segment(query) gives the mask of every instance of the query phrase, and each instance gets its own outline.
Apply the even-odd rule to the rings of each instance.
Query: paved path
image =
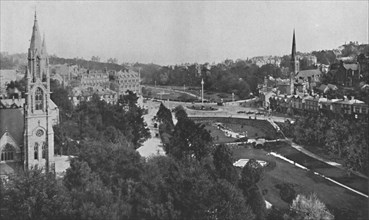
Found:
[[[156,137],[156,134],[159,133],[158,128],[154,128],[154,123],[152,119],[156,114],[160,105],[160,102],[156,102],[148,101],[148,102],[144,104],[148,109],[148,114],[144,115],[144,119],[147,124],[151,134],[151,138],[145,141],[141,147],[137,149],[141,156],[148,158],[157,155],[165,155],[165,153],[162,147],[162,143],[161,142],[160,137]]]

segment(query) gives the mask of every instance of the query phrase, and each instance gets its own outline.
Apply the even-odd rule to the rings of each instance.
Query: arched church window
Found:
[[[11,144],[6,144],[4,148],[1,152],[1,161],[5,161],[14,160],[15,149],[14,148]]]
[[[43,142],[42,149],[42,158],[45,159],[46,157],[46,142]]]
[[[39,145],[36,141],[34,148],[34,159],[37,160],[38,160],[38,149]]]
[[[35,93],[35,109],[38,110],[42,110],[43,108],[43,90],[42,92],[41,88],[37,88],[36,92]]]

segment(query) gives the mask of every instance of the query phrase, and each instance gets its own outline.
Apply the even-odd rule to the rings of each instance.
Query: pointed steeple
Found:
[[[295,32],[295,28],[293,31],[293,35],[292,50],[291,57],[291,61],[295,61],[296,55],[296,47]]]
[[[43,34],[42,50],[43,54],[47,55],[45,54],[47,54],[46,43],[45,34]]]
[[[30,46],[30,50],[41,50],[41,38],[39,29],[37,19],[37,15],[35,10],[34,21],[33,31],[32,33]]]

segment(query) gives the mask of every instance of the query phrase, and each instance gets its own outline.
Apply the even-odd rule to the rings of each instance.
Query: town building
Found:
[[[20,170],[27,169],[34,167],[42,168],[47,172],[55,172],[54,147],[54,132],[52,126],[58,123],[59,117],[59,112],[57,107],[50,98],[50,84],[49,61],[46,48],[45,37],[42,42],[36,15],[35,13],[34,23],[28,55],[28,62],[26,74],[26,97],[17,99],[0,99],[0,151],[1,155],[0,166],[0,175],[6,175],[16,173]]]
[[[118,86],[117,91],[119,96],[123,95],[129,90],[135,93],[139,96],[141,96],[140,75],[140,74],[132,70],[123,70],[125,71],[119,70],[121,71],[115,72],[113,74],[114,81]]]
[[[108,88],[109,86],[109,75],[105,72],[100,72],[87,70],[87,72],[82,74],[81,75],[80,82],[80,86],[85,87],[99,87]]]
[[[280,57],[270,56],[258,56],[250,59],[251,62],[259,67],[260,67],[267,64],[271,64],[276,66],[279,67],[281,62],[281,58]]]
[[[80,102],[85,101],[90,101],[95,93],[101,100],[102,100],[109,104],[116,104],[118,100],[118,93],[108,88],[98,87],[90,87],[84,88],[76,87],[74,88],[73,88],[71,93],[69,96],[69,100],[71,100],[73,105],[76,106],[80,104]]]

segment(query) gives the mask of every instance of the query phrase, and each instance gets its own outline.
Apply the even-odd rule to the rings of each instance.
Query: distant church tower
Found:
[[[54,134],[52,126],[52,120],[50,116],[50,86],[49,61],[46,49],[45,36],[42,42],[38,25],[36,13],[35,14],[34,23],[30,46],[28,53],[28,63],[26,77],[27,86],[26,89],[26,97],[24,109],[25,124],[24,135],[24,165],[26,170],[32,167],[37,167],[45,169],[45,171],[51,172],[55,171],[54,152]]]
[[[296,55],[296,46],[295,33],[295,29],[293,32],[292,53],[291,54],[291,62],[290,60],[291,66],[290,83],[290,94],[293,95],[294,93],[294,87],[295,77],[299,71],[299,62]]]

